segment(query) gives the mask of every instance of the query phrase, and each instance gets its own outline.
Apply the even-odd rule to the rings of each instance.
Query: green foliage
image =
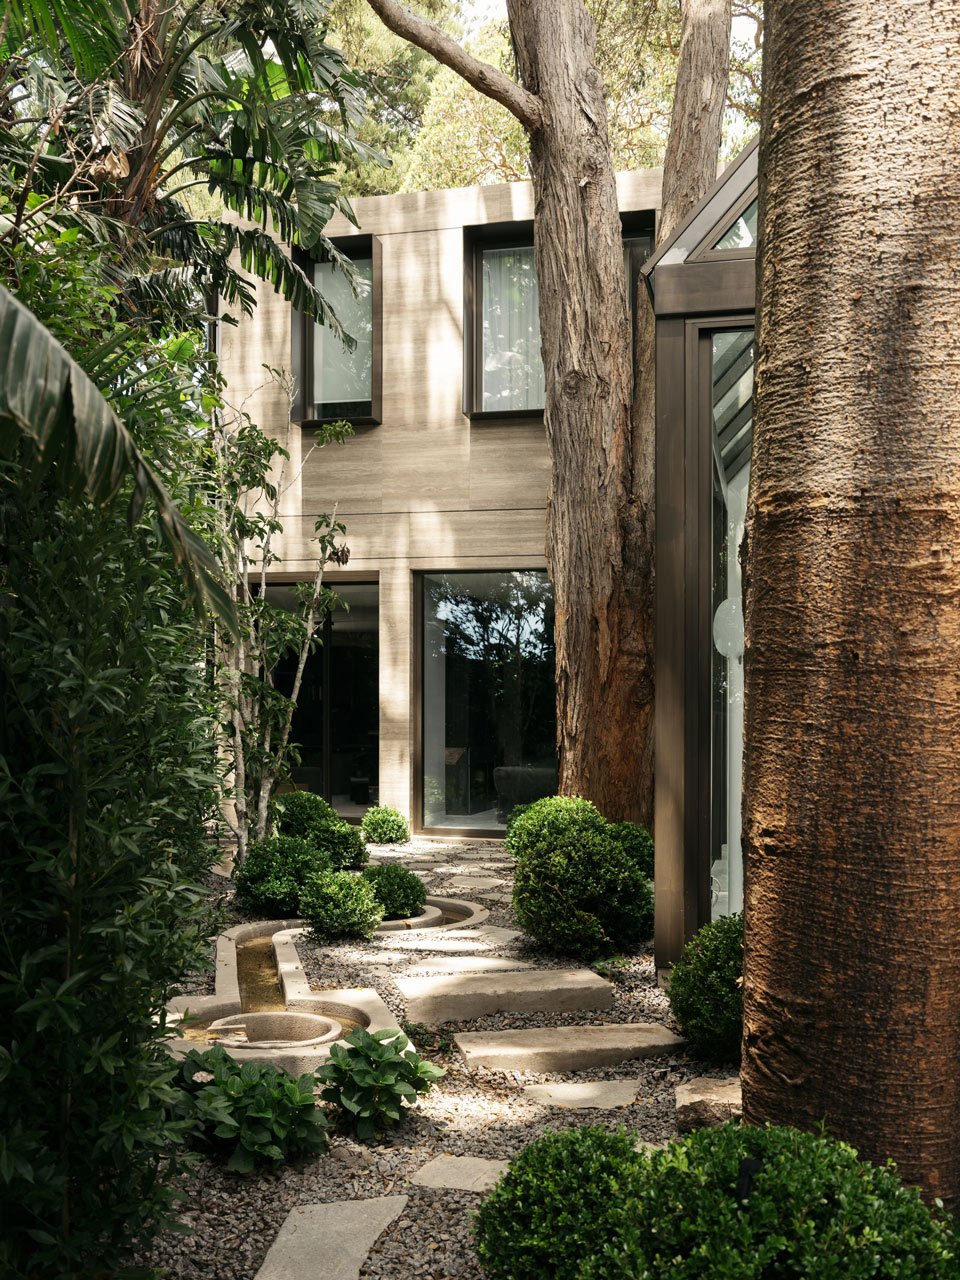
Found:
[[[344,871],[321,873],[308,878],[301,891],[299,914],[311,927],[310,939],[321,943],[345,939],[366,939],[372,937],[383,918],[383,909],[377,899],[373,888],[363,877]]]
[[[595,1280],[608,1276],[628,1280],[622,1261],[626,1193],[633,1190],[633,1173],[637,1160],[632,1134],[610,1133],[600,1127],[583,1127],[549,1133],[522,1149],[481,1206],[474,1220],[477,1253],[490,1280],[580,1280],[585,1262],[593,1264]]]
[[[668,991],[671,1007],[691,1047],[704,1057],[714,1061],[740,1060],[742,1024],[743,918],[740,913],[708,922],[690,939],[670,973]]]
[[[523,817],[531,806],[528,802],[515,805],[508,816],[505,829],[505,838],[509,839],[517,822]]]
[[[625,821],[609,825],[610,833],[627,855],[643,872],[648,879],[652,879],[654,875],[654,843],[649,833],[642,825]]]
[[[518,926],[556,953],[590,958],[614,951],[632,951],[649,937],[653,921],[653,899],[645,874],[611,834],[609,826],[591,803],[578,797],[550,797],[533,803],[514,823],[505,845],[517,857],[512,905]]]
[[[362,867],[369,857],[363,833],[361,829],[344,820],[338,820],[316,831],[315,838],[319,849],[329,856],[333,868],[343,870],[351,868],[356,869]]]
[[[957,1225],[939,1211],[927,1211],[916,1190],[901,1187],[893,1164],[878,1168],[859,1161],[850,1146],[788,1128],[729,1126],[698,1131],[662,1150],[635,1152],[632,1136],[593,1128],[549,1134],[522,1150],[476,1216],[477,1251],[491,1280],[697,1280],[877,1280],[946,1280],[959,1274]]]
[[[249,1173],[258,1162],[270,1162],[275,1166],[301,1157],[318,1155],[327,1149],[329,1120],[314,1099],[315,1076],[307,1074],[297,1079],[271,1065],[248,1062],[241,1066],[219,1046],[202,1053],[191,1051],[184,1060],[182,1070],[183,1086],[180,1110],[196,1124],[199,1144],[227,1157],[226,1168],[241,1173]]]
[[[366,868],[362,874],[371,885],[377,898],[384,910],[384,920],[407,919],[423,911],[426,899],[426,889],[420,877],[406,868],[396,864],[385,864]]]
[[[263,913],[265,918],[284,918],[298,915],[301,890],[309,876],[332,869],[329,857],[307,841],[293,836],[279,836],[252,845],[245,861],[235,873],[235,882],[238,896],[245,907]]]
[[[13,447],[0,464],[1,564],[5,606],[0,611],[0,889],[4,919],[0,939],[0,1198],[4,1205],[0,1260],[3,1275],[76,1275],[170,1213],[176,1193],[156,1179],[164,1155],[175,1182],[188,1123],[172,1115],[174,1064],[162,1048],[165,1003],[186,972],[205,967],[208,938],[218,927],[193,879],[208,870],[218,855],[205,836],[205,824],[216,811],[217,783],[212,690],[204,663],[204,643],[152,515],[129,522],[124,512],[98,507],[41,471]],[[147,350],[124,330],[117,334],[109,361],[101,349],[110,304],[92,281],[85,261],[67,257],[59,265],[16,259],[31,282],[33,308],[45,326],[74,331],[75,357],[85,370],[97,369],[113,407],[194,528],[203,526],[202,447],[196,428],[196,368],[183,366],[178,351]]]
[[[275,803],[278,830],[282,835],[294,836],[309,841],[313,841],[316,831],[338,821],[339,817],[334,809],[317,793],[306,791],[294,791],[277,796]]]
[[[409,826],[405,817],[398,811],[387,806],[377,805],[367,810],[362,820],[362,829],[366,839],[376,844],[401,844],[410,841]]]
[[[409,1041],[400,1030],[388,1029],[372,1033],[359,1027],[346,1038],[346,1045],[333,1044],[328,1062],[320,1067],[317,1074],[325,1086],[320,1097],[338,1108],[343,1119],[352,1125],[361,1141],[371,1139],[379,1129],[402,1121],[410,1104],[414,1102],[418,1094],[428,1091],[446,1070],[422,1059],[408,1047]]]

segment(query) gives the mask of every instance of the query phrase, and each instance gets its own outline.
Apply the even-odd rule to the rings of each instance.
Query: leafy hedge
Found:
[[[238,898],[245,907],[263,914],[264,918],[287,918],[300,915],[300,891],[310,876],[331,870],[330,856],[302,837],[281,836],[252,844],[243,864],[236,870],[235,881]]]
[[[916,1190],[901,1187],[893,1164],[879,1168],[860,1161],[848,1145],[787,1128],[728,1125],[694,1133],[663,1150],[635,1151],[633,1136],[590,1127],[548,1134],[528,1146],[515,1158],[475,1217],[477,1252],[490,1280],[743,1280],[955,1280],[960,1271],[960,1239],[955,1222],[938,1210],[928,1211]]]
[[[370,883],[362,877],[348,872],[329,872],[311,876],[303,886],[300,897],[300,916],[311,926],[310,939],[322,943],[346,939],[366,939],[372,937],[383,918],[383,909]]]
[[[740,1060],[742,1032],[742,983],[744,936],[743,917],[741,913],[720,918],[705,925],[690,939],[672,970],[668,982],[668,995],[672,1009],[690,1046],[701,1056],[716,1062]]]
[[[421,878],[407,868],[394,864],[386,864],[366,868],[362,874],[371,885],[378,900],[382,906],[385,920],[407,919],[422,912],[426,899],[426,890]]]
[[[369,808],[362,819],[362,830],[368,840],[376,844],[401,844],[410,841],[410,830],[406,819],[398,810],[385,806],[379,805]]]

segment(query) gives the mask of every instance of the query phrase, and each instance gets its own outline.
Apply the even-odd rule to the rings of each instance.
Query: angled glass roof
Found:
[[[754,329],[716,330],[713,335],[712,386],[713,421],[715,433],[714,446],[718,469],[727,483],[750,461],[753,427]]]
[[[758,198],[755,196],[747,207],[715,243],[710,247],[714,251],[729,250],[756,247],[757,239]]]

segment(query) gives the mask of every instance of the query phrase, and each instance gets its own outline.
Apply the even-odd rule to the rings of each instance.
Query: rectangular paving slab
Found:
[[[448,957],[421,961],[410,965],[402,971],[403,976],[428,976],[437,974],[460,973],[470,973],[526,970],[530,968],[529,963],[489,956],[466,955],[462,956],[452,955]]]
[[[357,1200],[301,1205],[290,1211],[254,1280],[358,1280],[360,1270],[370,1249],[384,1229],[401,1213],[409,1199],[402,1195],[365,1200]]]
[[[482,1192],[491,1189],[508,1166],[508,1161],[469,1156],[461,1157],[442,1155],[432,1160],[411,1176],[410,1183],[440,1189],[452,1189]]]
[[[497,1070],[527,1070],[537,1072],[563,1072],[612,1065],[623,1061],[675,1053],[684,1041],[658,1023],[630,1023],[595,1026],[588,1025],[487,1032],[460,1033],[454,1040],[468,1067],[482,1066]]]
[[[609,1008],[613,1004],[614,986],[591,970],[539,970],[505,973],[458,974],[420,978],[398,977],[393,980],[406,1001],[406,1015],[408,1019],[434,1025],[447,1021],[468,1020],[499,1012],[557,1012],[573,1010]]]
[[[524,1086],[523,1093],[529,1098],[546,1106],[569,1108],[612,1109],[631,1105],[636,1099],[642,1083],[639,1079],[606,1081],[563,1081],[540,1085]]]

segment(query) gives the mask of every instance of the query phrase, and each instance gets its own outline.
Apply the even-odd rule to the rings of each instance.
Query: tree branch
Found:
[[[369,4],[387,27],[397,35],[420,48],[454,71],[475,89],[507,108],[530,133],[538,130],[543,124],[543,112],[540,100],[498,69],[473,57],[456,42],[434,25],[415,15],[395,0],[368,0]]]

